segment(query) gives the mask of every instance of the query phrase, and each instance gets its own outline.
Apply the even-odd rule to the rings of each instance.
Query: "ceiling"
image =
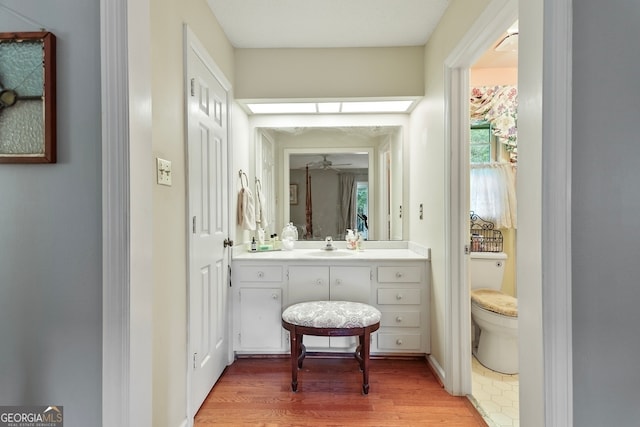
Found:
[[[209,6],[233,46],[237,48],[321,48],[419,46],[425,44],[448,6],[450,0],[206,0]],[[474,64],[474,68],[517,67],[517,52],[509,51],[497,52],[493,48],[501,41],[502,37]],[[517,22],[503,37],[517,29]]]
[[[367,47],[419,46],[425,44],[449,4],[449,0],[206,0],[232,45],[237,48],[322,48]]]
[[[473,68],[517,68],[518,60],[518,21],[516,21],[489,47],[472,67]]]

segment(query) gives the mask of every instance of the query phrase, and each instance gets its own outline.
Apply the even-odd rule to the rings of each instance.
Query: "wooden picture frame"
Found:
[[[290,205],[297,205],[298,203],[298,185],[296,184],[290,184],[289,193],[289,199]]]
[[[56,163],[56,38],[51,32],[0,32],[0,163]]]

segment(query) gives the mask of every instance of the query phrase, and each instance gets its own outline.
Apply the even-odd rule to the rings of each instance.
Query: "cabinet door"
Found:
[[[281,322],[282,300],[282,289],[278,288],[241,288],[240,291],[240,344],[242,349],[275,350],[282,349],[282,330]]]
[[[289,305],[301,302],[329,300],[329,267],[325,266],[289,266],[289,273],[288,300]]]
[[[371,279],[370,268],[361,266],[356,267],[316,266],[289,266],[289,305],[300,302],[326,300],[347,301],[369,303],[371,290]],[[355,349],[357,342],[357,337],[325,337],[305,336],[303,339],[308,349],[325,348],[334,348]]]
[[[366,266],[352,267],[347,266],[345,267],[332,266],[330,270],[330,299],[336,301],[344,301],[359,302],[369,304],[370,300],[371,286],[371,277],[370,268]]]
[[[325,266],[289,266],[289,273],[288,300],[289,305],[301,302],[329,300],[329,267]],[[308,349],[325,349],[329,347],[329,337],[307,336],[303,336],[303,342]]]
[[[330,270],[330,299],[336,301],[344,301],[359,302],[368,304],[370,300],[371,284],[371,279],[370,268],[361,266],[357,267],[349,266],[342,267],[332,266]],[[357,345],[357,337],[331,337],[330,342],[330,347],[348,349],[354,350]]]

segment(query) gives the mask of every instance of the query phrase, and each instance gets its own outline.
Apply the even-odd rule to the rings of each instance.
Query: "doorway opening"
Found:
[[[469,200],[472,223],[469,239],[471,251],[469,263],[469,284],[471,297],[472,341],[472,378],[471,395],[476,406],[497,426],[510,426],[519,424],[519,397],[517,309],[506,309],[517,298],[516,265],[517,213],[516,179],[517,161],[517,145],[518,21],[509,26],[469,68],[469,118],[470,124],[468,144],[469,156]],[[487,288],[500,298],[500,309],[485,309],[477,292],[478,288]],[[488,241],[486,231],[500,236],[499,246]],[[481,228],[476,227],[481,217]]]

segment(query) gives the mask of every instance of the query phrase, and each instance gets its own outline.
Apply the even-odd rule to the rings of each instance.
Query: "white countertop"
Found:
[[[333,251],[327,251],[320,249],[322,246],[322,242],[314,242],[316,245],[309,245],[310,242],[303,242],[305,247],[301,248],[297,247],[292,250],[266,251],[251,252],[246,250],[246,247],[239,247],[234,250],[233,260],[284,260],[288,261],[303,260],[307,261],[310,260],[339,262],[360,261],[401,260],[428,260],[429,249],[414,248],[410,249],[408,244],[400,245],[396,244],[389,248],[381,247],[374,247],[382,245],[373,245],[374,242],[370,242],[373,248],[369,248],[365,247],[362,251],[356,250],[348,250],[343,245],[338,245],[338,249]]]

